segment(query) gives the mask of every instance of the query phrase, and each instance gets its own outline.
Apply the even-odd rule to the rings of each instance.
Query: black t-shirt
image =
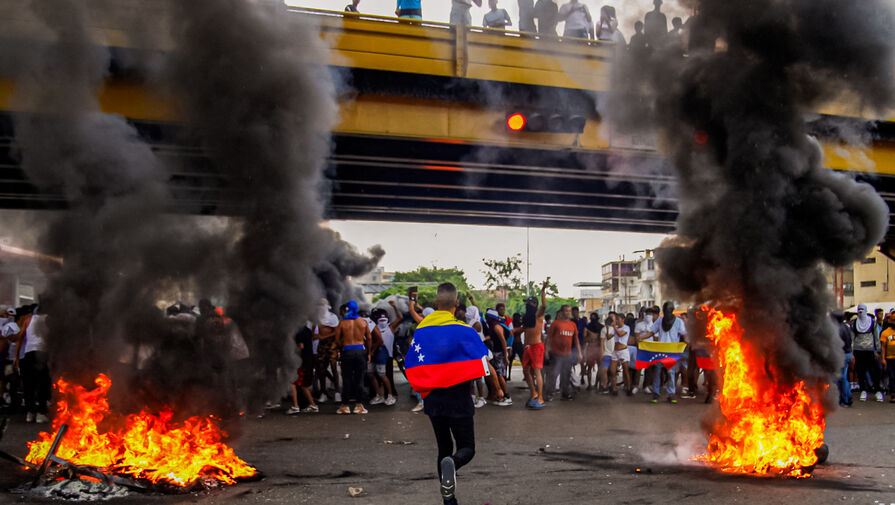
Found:
[[[475,409],[471,397],[471,386],[469,380],[447,388],[441,388],[435,389],[427,395],[424,401],[424,411],[427,415],[435,417],[447,417],[454,418],[473,417]]]
[[[313,333],[309,328],[303,327],[295,336],[295,340],[296,346],[302,345],[301,353],[302,363],[302,367],[311,367],[313,363]]]
[[[846,353],[852,353],[852,334],[851,330],[848,325],[843,323],[839,323],[839,335],[843,343],[843,351]]]

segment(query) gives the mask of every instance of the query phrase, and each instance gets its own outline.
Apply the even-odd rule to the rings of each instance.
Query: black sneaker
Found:
[[[443,499],[447,504],[450,500],[454,500],[454,495],[456,487],[456,470],[454,460],[449,456],[444,458],[443,458],[440,464],[441,470],[441,494]]]
[[[672,397],[669,396],[667,399],[668,403],[672,404],[676,404],[678,403],[676,399]]]

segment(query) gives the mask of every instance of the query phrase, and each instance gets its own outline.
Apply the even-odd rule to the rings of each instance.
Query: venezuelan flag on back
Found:
[[[641,370],[657,364],[662,364],[667,369],[671,369],[682,356],[688,344],[684,343],[641,341],[638,346],[636,369]]]
[[[484,376],[487,369],[486,362],[488,351],[475,330],[457,319],[449,311],[436,311],[421,321],[414,333],[410,348],[405,358],[405,370],[407,378],[413,389],[424,398],[434,389],[448,387]]]

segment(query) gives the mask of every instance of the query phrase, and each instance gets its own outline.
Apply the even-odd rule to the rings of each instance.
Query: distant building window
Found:
[[[874,257],[868,257],[861,260],[861,264],[872,264],[876,263],[876,258]]]
[[[651,271],[655,269],[655,262],[653,259],[649,259],[647,263],[648,265],[648,270]]]
[[[862,281],[860,284],[861,287],[875,287],[876,285],[876,281]]]

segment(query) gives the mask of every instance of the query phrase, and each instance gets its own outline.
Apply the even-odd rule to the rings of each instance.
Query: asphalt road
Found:
[[[514,381],[514,407],[486,406],[476,412],[477,455],[458,475],[458,497],[461,504],[563,504],[582,503],[691,504],[746,503],[816,504],[829,503],[895,504],[895,404],[867,402],[829,416],[826,438],[832,452],[827,465],[818,468],[810,479],[772,478],[722,474],[688,460],[701,445],[700,422],[709,407],[698,400],[682,400],[677,405],[649,403],[646,395],[611,397],[584,391],[573,402],[554,401],[541,411],[528,411],[521,406],[528,394]],[[413,403],[405,393],[394,407],[376,406],[365,416],[336,416],[333,403],[325,404],[319,414],[284,415],[282,411],[273,411],[263,419],[246,419],[242,436],[233,444],[240,456],[264,472],[266,479],[212,491],[178,496],[134,495],[111,503],[239,503],[440,505],[436,479],[434,438],[426,415],[408,412]],[[28,479],[23,470],[0,460],[0,502],[46,501],[5,492]],[[38,427],[14,419],[0,445],[3,451],[24,455],[26,441],[34,437]],[[351,487],[364,489],[361,497],[348,497]]]

